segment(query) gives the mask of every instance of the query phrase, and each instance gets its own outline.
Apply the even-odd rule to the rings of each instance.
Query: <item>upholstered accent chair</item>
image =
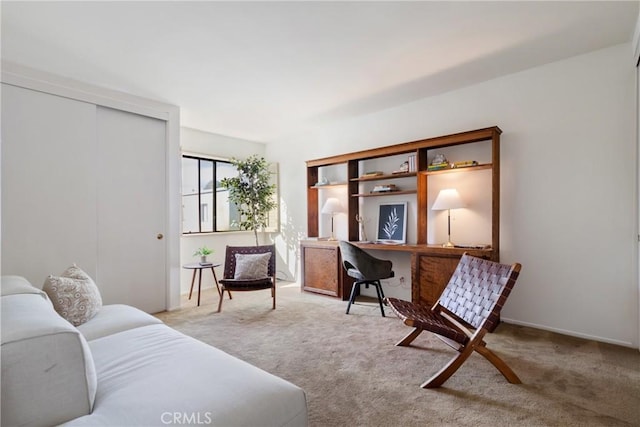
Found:
[[[521,268],[520,264],[507,265],[471,256],[465,253],[462,257],[446,287],[433,307],[392,298],[385,299],[389,306],[406,325],[415,328],[396,345],[401,346],[408,346],[424,331],[430,331],[458,352],[442,369],[420,386],[424,388],[440,387],[447,379],[451,377],[473,352],[477,352],[491,362],[510,383],[518,384],[522,381],[501,358],[486,347],[486,343],[483,339],[486,333],[493,330],[499,322],[500,312],[515,283]]]
[[[226,246],[225,263],[223,278],[219,282],[221,286],[221,295],[217,311],[220,313],[224,297],[224,292],[228,291],[231,300],[231,292],[240,292],[270,289],[272,298],[272,308],[276,309],[276,260],[275,245],[263,245],[261,246]]]

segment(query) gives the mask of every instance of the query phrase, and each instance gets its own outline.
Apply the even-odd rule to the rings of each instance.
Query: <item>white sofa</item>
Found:
[[[100,425],[119,426],[211,425],[220,426],[304,426],[308,424],[306,398],[302,389],[282,379],[168,327],[158,319],[135,308],[123,305],[105,305],[92,319],[76,328],[57,314],[45,293],[29,284],[23,277],[3,275],[1,303],[1,423],[2,427],[19,426],[96,426]]]

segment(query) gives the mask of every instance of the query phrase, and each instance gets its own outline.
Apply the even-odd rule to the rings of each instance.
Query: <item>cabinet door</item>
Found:
[[[126,303],[151,313],[166,309],[167,288],[166,265],[166,241],[163,237],[166,233],[166,172],[165,121],[103,107],[98,107],[97,121],[98,153],[96,165],[98,196],[98,276],[105,303]]]
[[[96,142],[95,133],[96,109],[95,105],[2,83],[2,162],[1,166],[2,204],[2,275],[22,275],[39,288],[49,274],[58,275],[74,262],[95,279],[97,265],[96,254],[96,196],[94,175]]]
[[[338,247],[316,247],[302,246],[303,290],[320,293],[333,296],[341,296],[339,282]]]
[[[459,262],[460,256],[442,256],[418,253],[412,254],[412,280],[414,285],[412,287],[412,302],[421,303],[431,307],[435,303],[446,286],[450,278]]]
[[[477,250],[471,249],[457,252],[452,251],[440,252],[417,252],[412,254],[411,268],[412,270],[412,301],[430,306],[435,303],[448,283],[459,262],[462,255],[465,252],[473,256],[480,258],[497,260],[497,256],[495,252],[491,250]]]

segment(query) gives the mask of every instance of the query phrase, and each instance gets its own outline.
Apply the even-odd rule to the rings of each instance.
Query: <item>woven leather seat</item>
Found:
[[[448,325],[443,317],[431,311],[428,307],[415,304],[394,298],[387,298],[387,301],[395,313],[409,326],[416,327],[424,330],[428,330],[439,335],[449,338],[459,343],[464,344],[470,339],[465,333],[458,329],[452,327]]]
[[[493,364],[510,383],[522,383],[518,377],[501,358],[487,348],[483,338],[486,333],[494,329],[499,321],[499,314],[519,274],[521,267],[518,263],[508,265],[473,257],[465,253],[462,257],[447,285],[434,306],[430,307],[394,298],[387,298],[386,302],[396,314],[406,325],[415,328],[396,345],[407,346],[423,331],[430,331],[459,352],[447,365],[423,384],[424,388],[439,387],[454,373],[475,350]]]

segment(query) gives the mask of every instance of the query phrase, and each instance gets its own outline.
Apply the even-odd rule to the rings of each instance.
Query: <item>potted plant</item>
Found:
[[[200,256],[201,258],[200,264],[206,264],[207,262],[207,256],[213,253],[213,250],[209,248],[205,245],[197,249],[193,256]]]
[[[239,225],[241,230],[253,230],[257,247],[258,243],[258,229],[267,225],[269,212],[277,206],[274,199],[275,185],[270,183],[271,173],[268,168],[268,164],[264,158],[254,155],[244,160],[232,159],[231,163],[236,167],[239,173],[237,177],[221,179],[220,185],[229,191],[229,201],[236,205],[240,216]]]

